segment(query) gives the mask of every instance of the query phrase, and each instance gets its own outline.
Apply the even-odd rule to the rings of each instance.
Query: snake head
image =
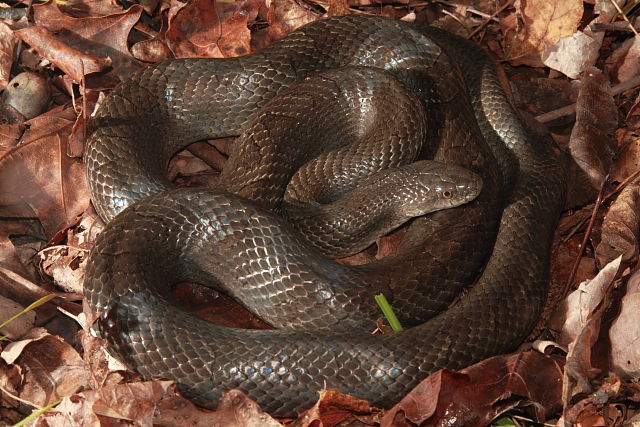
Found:
[[[445,164],[433,161],[419,161],[405,167],[408,173],[407,179],[403,185],[408,204],[403,205],[402,210],[407,217],[413,217],[444,209],[456,207],[474,200],[480,193],[482,189],[482,178],[474,172],[459,166]]]

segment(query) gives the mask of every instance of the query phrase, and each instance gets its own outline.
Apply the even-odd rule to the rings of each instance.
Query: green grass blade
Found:
[[[392,308],[388,302],[383,294],[379,294],[374,297],[383,314],[387,320],[390,326],[394,332],[400,332],[404,330],[398,319],[394,313]]]

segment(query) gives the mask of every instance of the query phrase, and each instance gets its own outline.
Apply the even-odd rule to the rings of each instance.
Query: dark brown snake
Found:
[[[184,394],[203,406],[215,407],[223,389],[241,388],[271,413],[290,414],[312,403],[325,384],[387,408],[436,368],[460,368],[487,357],[514,349],[528,334],[538,318],[546,295],[550,244],[564,196],[564,173],[548,146],[528,136],[500,87],[491,59],[472,44],[441,31],[377,17],[351,15],[318,21],[296,30],[263,51],[236,59],[186,59],[160,63],[142,70],[116,88],[103,103],[94,120],[96,129],[87,146],[86,161],[93,201],[100,216],[107,221],[136,200],[163,191],[129,207],[107,226],[96,243],[86,271],[85,292],[93,308],[103,314],[96,324],[114,353],[145,376],[175,379]],[[262,185],[291,178],[290,164],[308,161],[291,142],[282,149],[271,149],[270,140],[291,124],[313,146],[344,128],[339,119],[323,120],[322,111],[334,109],[311,100],[315,82],[333,77],[314,77],[316,73],[347,66],[383,68],[378,74],[393,75],[425,104],[430,120],[424,136],[439,141],[436,149],[424,148],[417,155],[468,168],[483,177],[481,196],[467,205],[413,220],[398,251],[365,266],[342,266],[324,258],[265,208],[279,210],[286,188],[278,187],[275,196]],[[168,159],[180,148],[195,140],[241,134],[248,160],[234,153],[221,176],[226,190],[167,190],[165,172]],[[177,308],[169,302],[171,285],[184,280],[210,284],[234,296],[280,330],[243,330],[212,325]],[[406,324],[422,323],[401,333],[374,336],[364,332],[379,315],[372,298],[383,291]],[[348,114],[358,123],[365,121],[383,130],[407,107],[389,107],[373,120],[365,108],[373,91],[364,90],[346,104],[362,114]],[[300,106],[285,111],[269,102],[276,96]],[[302,118],[311,107],[319,108],[311,119]],[[307,172],[324,168],[316,165],[299,176],[303,182]],[[458,296],[477,276],[473,288]],[[307,120],[312,130],[297,125]],[[402,148],[405,137],[395,132]],[[264,143],[251,132],[267,136]],[[375,84],[364,78],[365,89]],[[344,89],[335,82],[336,94]]]

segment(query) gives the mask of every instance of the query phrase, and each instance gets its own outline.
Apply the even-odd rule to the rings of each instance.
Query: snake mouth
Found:
[[[480,194],[483,188],[483,180],[479,175],[471,173],[472,177],[468,183],[459,185],[457,187],[459,193],[464,195],[465,199],[469,202],[477,198]]]

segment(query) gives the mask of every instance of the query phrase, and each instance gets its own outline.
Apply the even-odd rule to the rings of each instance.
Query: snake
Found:
[[[565,194],[564,171],[548,142],[530,136],[502,88],[493,60],[473,43],[436,28],[374,16],[348,15],[317,20],[296,30],[258,52],[236,58],[170,60],[151,65],[122,82],[103,101],[93,119],[94,130],[87,142],[85,161],[94,207],[107,224],[92,250],[85,273],[84,292],[93,310],[101,313],[95,326],[112,353],[147,378],[172,378],[184,395],[203,407],[215,408],[224,390],[239,388],[271,414],[291,415],[312,404],[323,387],[335,388],[386,409],[431,373],[441,368],[460,369],[490,356],[514,350],[530,333],[542,310],[548,285],[550,248]],[[420,163],[426,159],[467,169],[481,179],[482,189],[474,201],[410,220],[400,246],[393,253],[364,265],[338,265],[293,227],[282,206],[294,203],[312,175],[324,176],[347,152],[358,158],[359,146],[318,153],[319,164],[306,152],[344,133],[370,140],[369,128],[397,140],[396,149],[376,149],[371,163],[403,168],[392,161],[411,136],[430,141],[408,155]],[[172,188],[166,178],[167,161],[176,151],[195,140],[239,135],[239,140],[221,174],[219,189]],[[185,312],[171,301],[171,285],[186,280],[206,284],[228,293],[278,330],[249,330],[215,325]],[[373,294],[385,293],[407,330],[383,335],[368,333],[378,313]],[[330,190],[319,190],[322,203],[306,202],[303,206],[331,204],[335,196]],[[387,130],[394,124],[416,126],[421,130]],[[345,120],[329,114],[334,110],[347,111]],[[411,118],[414,110],[423,110],[424,118]],[[294,141],[309,140],[304,150]],[[285,129],[298,137],[287,140]],[[282,180],[301,184],[289,188]],[[340,98],[326,107],[324,100]]]

